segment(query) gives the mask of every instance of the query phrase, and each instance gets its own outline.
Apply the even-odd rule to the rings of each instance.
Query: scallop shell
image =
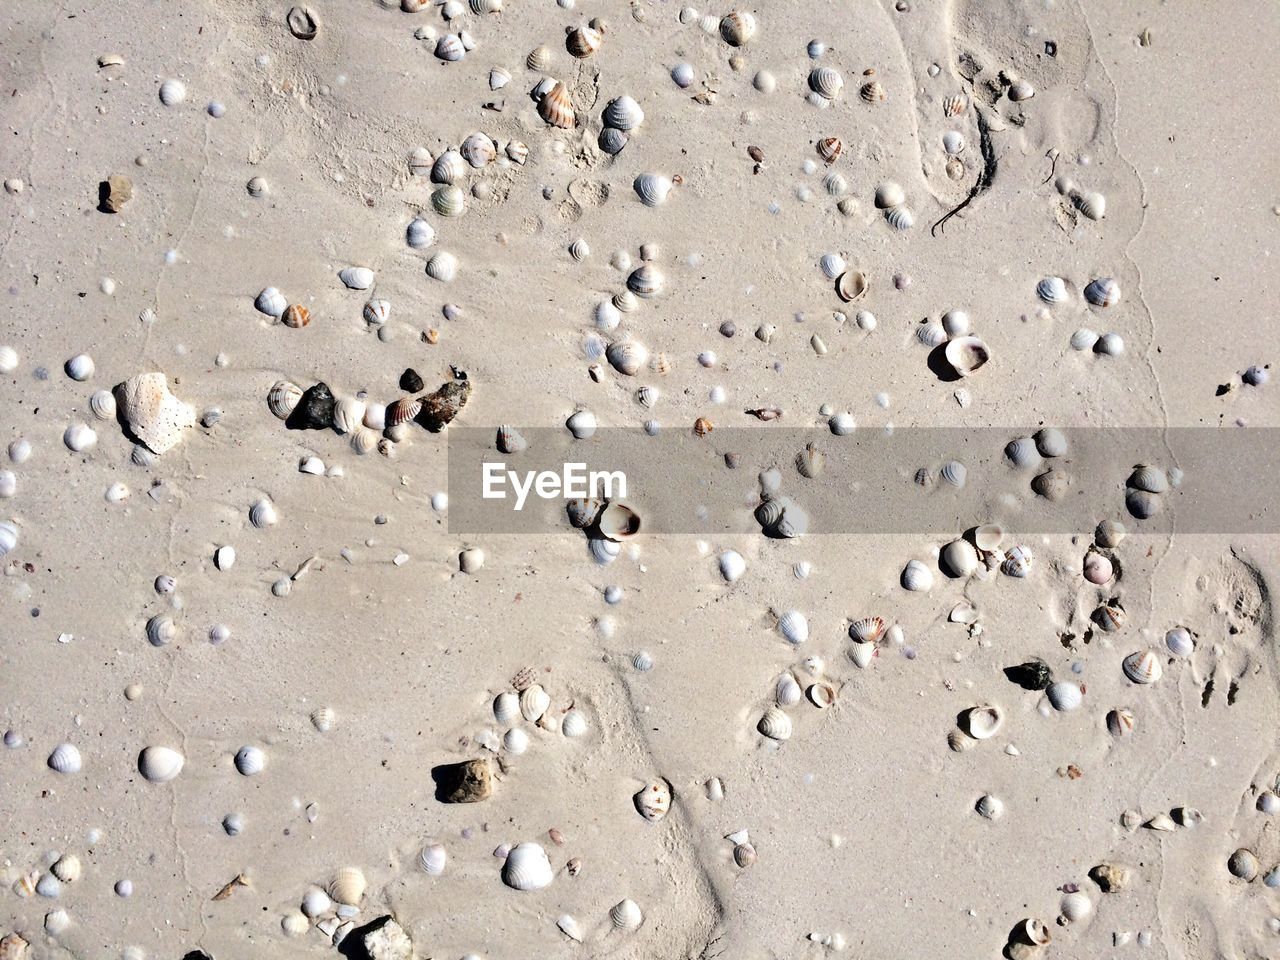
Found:
[[[406,229],[406,244],[413,249],[421,249],[432,245],[435,240],[435,229],[429,222],[420,218],[416,218],[411,221]],[[371,301],[384,303],[387,301]]]
[[[419,865],[424,872],[431,876],[441,876],[445,869],[448,859],[445,847],[437,842],[424,846],[419,855]]]
[[[164,106],[174,106],[183,102],[186,98],[187,93],[185,85],[177,79],[165,79],[159,87],[159,98]]]
[[[836,69],[826,66],[820,66],[814,68],[809,74],[808,83],[811,90],[828,100],[835,100],[840,96],[844,83],[843,77]]]
[[[145,629],[149,642],[154,646],[163,646],[172,642],[177,637],[177,627],[172,617],[166,613],[161,613],[153,616],[148,620]]]
[[[943,113],[945,117],[949,118],[957,116],[965,112],[968,108],[968,98],[962,94],[956,94],[944,98],[942,102]]]
[[[1037,285],[1037,296],[1047,304],[1060,304],[1069,301],[1069,294],[1066,283],[1061,277],[1050,276],[1041,280]]]
[[[990,358],[989,350],[983,341],[976,337],[966,336],[950,339],[945,348],[945,356],[948,363],[959,376],[964,377],[971,375],[987,363]]]
[[[640,388],[636,391],[636,399],[639,404],[644,407],[650,409],[655,406],[661,395],[659,389],[651,385],[647,385]]]
[[[546,712],[550,706],[551,699],[549,695],[541,685],[535,683],[524,689],[520,694],[519,703],[521,715],[530,723],[536,723]]]
[[[914,216],[908,207],[899,205],[885,211],[884,216],[887,223],[897,231],[906,231],[914,225]]]
[[[582,736],[588,731],[588,721],[586,716],[581,710],[571,709],[563,717],[560,728],[563,735],[570,738],[577,738]]]
[[[660,822],[669,812],[672,800],[672,794],[670,785],[668,781],[661,778],[649,783],[633,796],[633,802],[636,809],[644,819],[652,823]]]
[[[82,875],[82,864],[78,856],[72,853],[61,855],[50,867],[50,873],[60,882],[69,884],[77,881]]]
[[[542,98],[538,104],[538,111],[541,118],[549,125],[557,128],[566,129],[573,128],[575,121],[575,114],[568,90],[562,82],[557,82]]]
[[[1128,708],[1116,708],[1108,712],[1106,719],[1107,729],[1112,736],[1118,738],[1129,736],[1133,731],[1136,721],[1134,714]]]
[[[1135,684],[1145,685],[1153,683],[1160,679],[1163,668],[1159,657],[1152,650],[1134,652],[1122,660],[1123,671],[1126,677]]]
[[[809,626],[808,621],[804,614],[797,610],[789,610],[779,618],[778,630],[787,641],[795,646],[805,642],[809,636]]]
[[[885,621],[879,616],[859,619],[851,623],[848,632],[851,639],[858,643],[874,644],[885,631]]]
[[[56,772],[64,774],[76,774],[82,769],[82,761],[80,753],[74,745],[68,743],[64,743],[57,746],[47,758],[47,765]]]
[[[796,463],[797,471],[803,476],[810,479],[815,478],[821,474],[825,465],[825,455],[815,444],[810,443],[796,456]]]
[[[1076,709],[1083,703],[1083,691],[1079,685],[1071,682],[1061,681],[1050,684],[1046,691],[1046,696],[1049,702],[1054,709],[1061,712],[1068,712]]]
[[[244,776],[252,776],[258,774],[266,767],[266,754],[259,748],[252,745],[244,745],[236,753],[234,757],[234,764],[238,772]]]
[[[860,89],[859,94],[862,100],[868,103],[876,103],[885,101],[887,98],[887,91],[881,83],[873,80],[864,84]]]
[[[1029,437],[1022,437],[1011,441],[1004,447],[1004,454],[1011,464],[1020,469],[1029,469],[1037,466],[1042,462],[1038,447],[1033,438]]]
[[[59,908],[46,913],[44,920],[44,929],[50,936],[57,937],[66,932],[71,925],[71,918],[66,910]]]
[[[1117,282],[1112,278],[1099,278],[1090,282],[1084,289],[1084,296],[1090,304],[1103,308],[1113,306],[1121,300],[1121,291]]]
[[[481,169],[496,159],[497,153],[496,146],[493,140],[483,133],[476,132],[469,135],[463,142],[460,148],[460,154],[472,168]]]
[[[271,526],[278,522],[278,514],[274,506],[269,499],[263,498],[253,504],[249,512],[249,518],[252,525],[258,528],[263,528]]]
[[[367,881],[362,871],[355,867],[342,867],[335,875],[328,886],[327,891],[330,897],[337,903],[352,906],[358,906],[366,889]]]
[[[1025,578],[1029,573],[1034,561],[1034,557],[1029,547],[1018,545],[1010,549],[1001,565],[1001,569],[1006,575],[1016,578]]]
[[[721,19],[719,23],[719,32],[724,42],[733,47],[740,47],[749,42],[755,35],[757,28],[755,17],[750,12],[742,11],[732,11]]]
[[[903,588],[912,592],[924,592],[930,590],[933,584],[933,574],[921,561],[912,559],[908,562],[901,573],[900,581]]]
[[[385,417],[386,428],[391,428],[413,421],[423,409],[423,403],[420,399],[409,397],[402,397],[387,405]]]
[[[609,101],[603,112],[602,118],[606,126],[628,132],[635,129],[643,122],[644,114],[640,106],[632,97],[624,95]]]
[[[1002,726],[1004,717],[1003,712],[998,706],[989,704],[972,707],[964,713],[964,730],[972,739],[983,740],[988,739],[994,736]]]
[[[434,55],[439,59],[446,62],[456,62],[461,60],[465,57],[467,50],[460,36],[452,33],[448,33],[441,36],[438,40],[434,49]]]
[[[885,181],[878,185],[875,192],[875,205],[877,209],[890,209],[905,203],[905,191],[898,183],[891,181]]]
[[[164,783],[176,779],[184,766],[184,757],[180,752],[165,746],[148,746],[141,751],[138,760],[138,769],[144,778],[153,783]]]
[[[496,445],[500,452],[508,454],[518,453],[526,449],[529,442],[512,426],[504,424],[499,427],[497,432]]]
[[[673,187],[672,179],[659,174],[649,173],[642,173],[636,177],[633,183],[634,190],[638,197],[646,206],[655,207],[664,203]]]
[[[334,710],[329,707],[320,707],[313,711],[310,716],[310,720],[315,730],[322,733],[328,733],[333,729],[336,721],[336,715]]]
[[[792,734],[792,722],[789,716],[776,707],[770,707],[763,714],[757,725],[758,732],[769,739],[781,742],[789,739]]]
[[[603,38],[601,32],[589,26],[580,26],[567,30],[565,43],[567,51],[576,59],[585,59],[596,53],[602,44]]]
[[[517,890],[526,891],[540,890],[549,886],[554,878],[554,872],[546,852],[538,843],[522,842],[511,848],[506,857],[502,870],[502,880],[507,886]]]
[[[578,238],[570,243],[568,251],[572,259],[576,262],[582,262],[590,256],[590,248],[584,238]]]
[[[612,367],[620,373],[630,376],[636,375],[648,361],[649,355],[647,348],[637,341],[628,339],[611,344],[606,351],[606,357]]]
[[[642,299],[650,299],[656,297],[662,290],[666,280],[660,270],[651,263],[644,263],[639,267],[630,273],[627,280],[627,289],[636,296]]]
[[[1188,657],[1194,652],[1195,642],[1189,630],[1181,625],[1168,631],[1165,636],[1165,644],[1170,653],[1177,657]]]
[[[454,255],[445,251],[440,251],[431,257],[426,264],[426,272],[429,277],[441,282],[448,283],[455,279],[458,269],[458,261]]]
[[[610,919],[616,929],[627,931],[631,931],[639,928],[643,921],[643,915],[641,909],[636,902],[630,899],[623,899],[611,908],[609,912]]]

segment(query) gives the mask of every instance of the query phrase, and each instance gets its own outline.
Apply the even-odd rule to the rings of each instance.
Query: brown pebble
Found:
[[[132,182],[129,178],[122,175],[112,175],[99,184],[99,209],[104,212],[114,214],[119,212],[132,197]]]
[[[761,148],[757,146],[749,146],[747,149],[748,156],[754,161],[758,163],[764,161],[764,154]]]
[[[493,783],[491,770],[488,760],[481,758],[459,763],[442,765],[433,771],[439,784],[438,798],[444,803],[470,803],[482,801],[491,796],[493,791]]]
[[[1103,893],[1116,893],[1125,889],[1129,884],[1131,877],[1131,871],[1126,867],[1121,865],[1108,863],[1101,863],[1092,868],[1089,872],[1089,876],[1099,887]]]

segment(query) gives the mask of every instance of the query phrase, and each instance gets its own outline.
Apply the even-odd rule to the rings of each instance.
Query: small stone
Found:
[[[103,212],[114,214],[119,212],[132,196],[132,181],[128,177],[121,175],[112,175],[99,184],[99,209]]]
[[[371,960],[414,960],[414,953],[412,941],[400,925],[388,915],[374,928],[364,935],[362,944],[366,955]]]
[[[407,368],[400,376],[399,383],[400,389],[407,393],[416,393],[424,389],[424,382],[419,374],[411,368]]]
[[[459,763],[442,765],[434,770],[438,785],[438,796],[441,801],[447,803],[472,803],[485,800],[492,795],[493,787],[491,770],[488,760],[482,758]]]
[[[1102,863],[1097,865],[1089,871],[1089,876],[1099,887],[1103,893],[1115,893],[1120,892],[1127,888],[1131,879],[1131,872],[1129,868],[1118,864]]]
[[[332,427],[335,400],[330,390],[325,383],[319,382],[306,390],[298,404],[286,420],[286,428],[296,430],[322,430]]]

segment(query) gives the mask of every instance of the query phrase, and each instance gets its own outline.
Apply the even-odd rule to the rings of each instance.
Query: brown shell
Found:
[[[578,59],[585,59],[596,53],[600,47],[603,39],[600,32],[587,26],[568,29],[566,37],[566,48],[571,55]]]
[[[842,142],[839,138],[833,137],[828,137],[819,141],[817,145],[817,151],[820,157],[827,163],[833,163],[841,155],[843,148]]]
[[[876,81],[870,81],[862,86],[860,90],[860,95],[863,100],[869,103],[884,102],[887,98],[887,93],[883,85]]]
[[[388,405],[386,411],[386,427],[390,428],[413,420],[422,409],[422,401],[411,397],[403,397]]]
[[[543,120],[552,126],[563,129],[573,128],[575,121],[575,114],[569,93],[563,82],[557,82],[538,104],[538,111]]]
[[[281,316],[282,323],[292,328],[299,328],[307,326],[311,320],[311,315],[309,309],[303,305],[295,304],[291,304]]]
[[[695,422],[693,428],[695,434],[700,437],[704,437],[714,429],[710,419],[699,417]]]

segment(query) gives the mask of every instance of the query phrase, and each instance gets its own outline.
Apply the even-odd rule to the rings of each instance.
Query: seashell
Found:
[[[266,764],[266,754],[259,748],[252,745],[244,745],[236,753],[234,757],[234,764],[237,771],[244,776],[252,776],[261,772]]]
[[[439,59],[446,62],[456,62],[462,60],[467,52],[462,40],[457,34],[447,33],[439,38],[434,49],[434,55]]]
[[[492,91],[498,90],[506,86],[512,78],[510,72],[501,66],[496,66],[490,70],[489,77],[489,86]]]
[[[978,557],[976,549],[968,540],[958,539],[946,544],[941,550],[939,556],[939,566],[946,575],[955,578],[965,578],[971,575],[978,567]]]
[[[76,774],[82,769],[82,761],[80,753],[74,745],[68,743],[64,743],[57,746],[51,753],[47,759],[47,765],[56,772],[64,774]]]
[[[1084,559],[1082,572],[1086,580],[1093,584],[1101,586],[1111,581],[1114,572],[1111,560],[1103,555],[1090,550]]]
[[[1082,352],[1092,350],[1099,341],[1099,335],[1094,331],[1087,328],[1080,328],[1073,333],[1069,343],[1073,349]]]
[[[359,455],[366,455],[376,449],[380,438],[379,433],[372,429],[362,426],[350,431],[350,442],[353,450]]]
[[[887,181],[878,185],[875,192],[875,208],[880,209],[890,209],[905,203],[905,191],[897,182]]]
[[[1021,102],[1032,98],[1035,94],[1035,89],[1028,81],[1020,79],[1012,82],[1008,91],[1008,96],[1011,101],[1016,102]]]
[[[566,509],[571,525],[579,529],[588,527],[594,524],[603,507],[603,501],[593,498],[580,498],[569,500],[566,505]]]
[[[746,572],[746,560],[735,550],[726,550],[720,554],[718,561],[719,571],[724,580],[731,583],[737,581]]]
[[[576,738],[584,736],[588,729],[588,721],[586,716],[581,710],[571,709],[564,716],[561,722],[561,732],[565,737]]]
[[[433,164],[430,177],[432,182],[443,185],[455,185],[465,177],[467,172],[467,162],[458,150],[447,150],[438,157]]]
[[[853,644],[848,655],[857,667],[865,669],[871,662],[875,655],[876,645],[870,642],[858,642]]]
[[[665,282],[663,274],[652,263],[645,263],[630,273],[627,280],[627,289],[636,296],[642,299],[650,299],[655,297],[661,292]]]
[[[520,693],[520,711],[525,720],[531,723],[536,723],[546,712],[550,706],[551,698],[540,684],[533,683]]]
[[[633,800],[635,807],[642,817],[652,823],[660,822],[669,812],[672,800],[671,786],[667,780],[661,778],[649,783],[633,796]]]
[[[937,322],[925,322],[918,325],[915,329],[916,340],[924,346],[931,349],[940,346],[948,340],[945,329]]]
[[[1099,606],[1092,614],[1092,618],[1104,632],[1116,632],[1122,628],[1127,620],[1127,615],[1123,608],[1117,603],[1110,603]]]
[[[1227,864],[1228,870],[1232,876],[1250,882],[1256,878],[1261,868],[1258,858],[1250,851],[1244,848],[1239,848],[1230,855]]]
[[[1145,465],[1138,465],[1127,479],[1127,487],[1155,494],[1161,494],[1167,492],[1169,488],[1167,475],[1160,469]]]
[[[945,357],[952,369],[961,377],[969,376],[986,364],[990,357],[988,348],[978,337],[964,336],[950,340],[945,347]]]
[[[988,794],[979,798],[975,805],[975,811],[984,818],[993,821],[1000,819],[1004,812],[1004,804],[999,798]]]
[[[851,623],[848,632],[851,639],[858,643],[874,644],[885,631],[885,621],[879,616],[859,619]]]
[[[646,206],[655,207],[665,202],[673,186],[672,180],[660,174],[648,173],[642,173],[634,179],[633,186],[635,192],[639,198]]]
[[[84,382],[92,377],[96,369],[95,364],[91,357],[86,354],[79,354],[67,360],[64,366],[64,371],[68,377],[77,382]]]
[[[914,224],[914,216],[908,208],[904,206],[895,206],[885,211],[885,221],[896,230],[901,231],[905,231],[911,228]]]
[[[366,889],[367,883],[365,876],[359,868],[347,866],[337,871],[327,888],[328,895],[337,903],[352,906],[358,906]]]
[[[74,854],[64,854],[55,861],[50,868],[50,873],[59,881],[63,883],[75,883],[82,875],[82,865],[79,857]]]
[[[1083,691],[1079,685],[1071,682],[1060,681],[1050,684],[1046,691],[1046,696],[1051,706],[1059,712],[1069,712],[1079,708],[1083,700]]]
[[[508,886],[516,890],[527,891],[541,890],[550,885],[554,878],[554,872],[546,852],[538,843],[522,842],[511,848],[506,857],[501,874],[503,882]]]
[[[968,109],[968,100],[966,96],[962,94],[956,94],[944,98],[942,102],[943,112],[944,116],[948,118],[958,116],[963,113]]]
[[[778,679],[775,685],[774,698],[776,703],[780,706],[791,706],[797,704],[800,700],[802,695],[800,687],[794,676],[789,673],[784,673]]]
[[[599,135],[598,142],[602,151],[611,156],[619,154],[629,141],[630,137],[626,131],[611,127],[605,127]]]
[[[1158,514],[1163,506],[1159,495],[1146,491],[1129,488],[1126,492],[1125,504],[1127,509],[1132,516],[1141,520],[1149,519]]]
[[[1060,903],[1060,914],[1069,923],[1079,922],[1090,916],[1093,910],[1093,904],[1087,894],[1079,891],[1074,891],[1064,895]]]
[[[1043,278],[1037,285],[1037,296],[1047,304],[1060,304],[1069,301],[1069,293],[1065,282],[1062,278],[1055,276]]]
[[[1066,455],[1069,449],[1067,439],[1061,431],[1055,428],[1042,428],[1033,436],[1039,453],[1048,458],[1059,457]]]
[[[925,592],[931,589],[933,582],[933,574],[921,561],[912,559],[906,564],[900,576],[900,582],[903,588],[912,592]]]
[[[576,238],[569,246],[568,251],[572,259],[576,262],[582,262],[590,256],[590,248],[584,238]],[[612,304],[608,305],[612,308]],[[617,326],[615,321],[614,326]]]
[[[252,505],[249,512],[249,519],[253,526],[260,528],[271,526],[278,522],[278,515],[276,509],[269,499],[263,498]]]
[[[844,302],[854,302],[866,294],[869,288],[869,283],[866,277],[860,270],[852,269],[842,274],[836,282],[836,289],[839,296]]]
[[[965,337],[970,331],[970,318],[967,312],[953,309],[944,313],[941,318],[941,326],[948,337]]]
[[[825,454],[813,444],[809,442],[796,458],[797,471],[803,476],[810,479],[815,478],[822,473],[825,463]]]
[[[1106,719],[1107,729],[1112,736],[1118,738],[1126,737],[1132,734],[1136,721],[1134,714],[1128,708],[1115,708],[1108,712]]]
[[[493,712],[497,723],[501,726],[509,726],[520,714],[520,708],[519,697],[514,693],[508,691],[498,695],[493,702]]]
[[[406,230],[406,244],[413,249],[419,249],[427,247],[433,244],[435,239],[435,230],[428,221],[416,217],[409,224]],[[372,322],[366,312],[365,317],[367,322]],[[371,303],[386,303],[386,301],[371,301]]]
[[[942,140],[944,152],[948,155],[954,157],[963,152],[966,146],[966,142],[964,136],[958,131],[951,130],[944,133]]]
[[[562,82],[557,82],[538,103],[538,111],[541,118],[549,125],[557,128],[566,129],[572,128],[575,123],[575,114],[568,90]]]
[[[426,264],[426,272],[431,278],[441,282],[448,283],[456,278],[458,267],[458,261],[454,255],[445,251],[440,251],[433,255]]]
[[[957,488],[963,488],[967,478],[967,469],[961,462],[953,460],[943,464],[939,471],[940,477],[951,485]]]
[[[749,12],[743,11],[732,11],[721,19],[719,23],[719,32],[724,42],[733,47],[740,47],[749,42],[755,35],[757,28],[755,17]]]
[[[1004,717],[1002,709],[995,705],[982,705],[973,707],[966,711],[963,716],[964,724],[964,732],[973,739],[982,740],[988,739],[994,736],[1002,726]]]
[[[581,26],[567,30],[566,37],[566,49],[575,59],[584,59],[590,57],[598,51],[603,41],[601,32],[589,26]]]
[[[843,77],[836,69],[826,66],[818,66],[811,71],[808,78],[808,83],[811,90],[827,100],[835,100],[840,96],[844,83]]]
[[[1004,537],[1004,530],[999,524],[985,524],[975,528],[973,532],[974,543],[978,550],[989,553],[998,549]]]
[[[301,904],[301,911],[307,918],[314,918],[322,916],[332,910],[333,902],[326,892],[317,887],[312,887],[304,895]]]
[[[755,516],[761,527],[767,530],[773,528],[781,518],[785,507],[780,500],[769,500],[762,503],[756,508]]]
[[[503,739],[503,749],[513,755],[522,755],[528,750],[530,739],[526,732],[518,728],[514,728],[507,731]]]
[[[784,502],[783,512],[774,529],[774,533],[781,538],[789,539],[801,536],[807,531],[809,520],[807,512],[790,500]]]
[[[570,914],[562,914],[557,920],[557,926],[569,939],[579,943],[583,942],[586,933],[579,921]]]
[[[528,69],[533,71],[542,73],[547,71],[551,65],[552,59],[552,51],[544,45],[540,45],[532,50],[527,56],[525,62]]]
[[[372,286],[375,278],[374,272],[369,268],[361,266],[348,266],[339,271],[339,278],[348,289],[364,290]]]
[[[804,614],[797,610],[789,610],[779,618],[778,630],[787,641],[795,646],[805,642],[809,636],[809,626],[808,621]]]
[[[63,437],[64,444],[70,450],[78,453],[91,449],[97,443],[97,433],[85,423],[73,423],[66,428]]]
[[[848,183],[846,178],[838,171],[833,170],[827,174],[823,181],[824,188],[829,195],[837,197],[844,196],[848,191]]]
[[[1270,790],[1265,790],[1259,795],[1256,806],[1259,811],[1268,815],[1275,815],[1280,812],[1280,797],[1274,792]]]
[[[413,421],[423,409],[423,403],[420,399],[409,397],[402,397],[387,405],[385,419],[387,429]]]
[[[263,314],[277,318],[281,316],[288,307],[287,301],[277,288],[269,286],[263,289],[256,297],[254,303],[256,309]]]
[[[480,169],[496,160],[497,152],[496,146],[493,140],[483,133],[475,132],[468,136],[463,142],[460,148],[460,154],[472,168]]]
[[[638,388],[635,395],[638,403],[645,408],[652,408],[657,402],[661,395],[658,388],[648,385]]]
[[[455,218],[465,214],[466,196],[462,188],[456,185],[450,184],[438,188],[431,194],[431,204],[436,213],[447,218]]]
[[[18,541],[18,532],[17,528],[13,523],[3,520],[0,524],[0,559],[16,548]]]
[[[597,419],[590,411],[583,409],[578,409],[566,420],[566,426],[575,439],[587,439],[593,436],[597,428]]]
[[[606,126],[628,132],[634,130],[643,122],[644,114],[640,106],[632,97],[624,95],[614,99],[609,102],[603,112],[602,117]]]
[[[651,656],[646,651],[641,651],[634,655],[632,662],[633,667],[639,672],[644,673],[649,671],[653,668],[654,662]]]
[[[1033,478],[1030,485],[1033,492],[1051,502],[1059,502],[1065,497],[1071,485],[1071,477],[1063,471],[1051,469]]]
[[[860,88],[859,95],[866,103],[876,103],[885,101],[887,98],[887,92],[881,83],[873,80],[865,84]]]
[[[615,928],[626,931],[631,931],[639,928],[643,921],[643,915],[641,909],[635,901],[628,899],[623,899],[609,910],[609,916]]]
[[[829,137],[818,141],[816,149],[820,157],[827,163],[833,163],[838,159],[842,152],[843,148],[843,143],[839,138],[833,137]]]
[[[820,268],[827,279],[834,281],[845,272],[847,266],[843,258],[837,254],[828,253],[821,256],[819,263]],[[761,338],[758,330],[756,336],[767,343],[768,339]],[[774,330],[773,325],[767,325],[770,331]]]
[[[417,147],[409,154],[408,163],[411,174],[415,176],[428,176],[433,166],[433,159],[429,151],[424,147]]]
[[[516,428],[505,424],[498,427],[496,445],[498,450],[503,453],[512,454],[520,452],[527,448],[528,442],[519,432]]]
[[[836,700],[836,690],[828,683],[813,683],[806,689],[806,696],[812,705],[819,709],[828,709]]]
[[[335,402],[333,413],[333,428],[339,434],[348,434],[353,432],[361,426],[367,411],[367,405],[365,401],[350,397],[346,397]]]
[[[56,909],[46,914],[44,920],[44,930],[51,936],[56,937],[67,931],[71,925],[71,917],[65,909]]]
[[[1118,547],[1125,537],[1126,533],[1124,526],[1121,522],[1113,520],[1105,520],[1100,522],[1095,532],[1095,540],[1099,546],[1110,549]]]
[[[613,343],[606,349],[606,357],[612,367],[620,373],[630,376],[636,375],[647,362],[649,357],[648,350],[638,341],[628,339]]]
[[[159,98],[164,106],[174,106],[183,102],[186,98],[187,93],[185,85],[181,81],[174,79],[165,79],[159,87]]]
[[[1022,469],[1029,469],[1040,465],[1041,459],[1038,447],[1033,438],[1029,437],[1023,437],[1011,441],[1004,447],[1004,454],[1013,466]]]
[[[149,641],[152,645],[157,647],[167,645],[177,637],[177,627],[172,617],[166,613],[161,613],[153,616],[148,620],[145,630]]]
[[[1160,660],[1152,650],[1134,652],[1123,660],[1122,665],[1123,672],[1128,679],[1136,684],[1144,685],[1153,683],[1160,679],[1163,668]]]
[[[1106,308],[1114,305],[1121,300],[1121,292],[1118,283],[1112,278],[1100,278],[1092,281],[1084,288],[1084,296],[1089,303],[1095,306]]]
[[[597,526],[601,534],[609,540],[620,541],[631,538],[639,532],[642,523],[638,514],[630,505],[620,501],[610,501],[598,517]]]
[[[140,752],[137,765],[139,771],[146,780],[155,783],[166,783],[176,778],[182,770],[185,761],[183,755],[176,750],[165,746],[148,746]]]
[[[1034,557],[1031,550],[1027,546],[1018,545],[1009,550],[1000,568],[1006,575],[1017,578],[1024,578],[1028,576],[1034,561]]]
[[[735,845],[733,852],[733,857],[735,862],[738,867],[745,869],[754,864],[757,860],[757,852],[754,846],[746,840]]]
[[[1080,212],[1089,219],[1096,221],[1101,220],[1105,215],[1106,200],[1103,194],[1097,192],[1085,191],[1072,194],[1072,201]]]
[[[764,713],[757,725],[758,732],[770,739],[781,742],[789,739],[792,734],[792,722],[789,716],[776,707],[770,707]]]
[[[310,720],[315,730],[321,733],[328,733],[334,728],[336,721],[336,715],[334,710],[329,707],[320,707],[313,711],[310,716]]]
[[[89,403],[91,411],[97,419],[105,421],[112,421],[116,419],[117,404],[114,396],[109,390],[99,390],[90,396]]]
[[[1195,646],[1194,640],[1189,630],[1181,625],[1167,632],[1165,636],[1165,644],[1170,653],[1177,657],[1188,657],[1194,652]]]

